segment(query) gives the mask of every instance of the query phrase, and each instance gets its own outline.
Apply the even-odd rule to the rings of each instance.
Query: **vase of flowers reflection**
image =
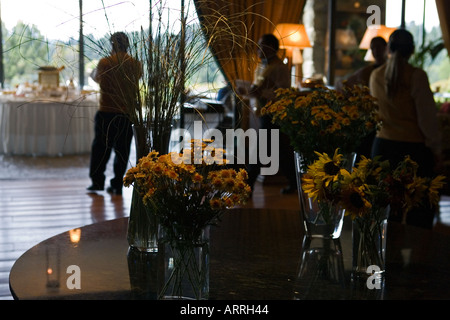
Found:
[[[439,199],[439,189],[443,188],[445,177],[440,175],[433,178],[418,177],[417,172],[417,163],[406,157],[393,169],[388,161],[381,161],[378,157],[371,159],[362,156],[360,161],[350,171],[342,167],[339,162],[334,161],[335,169],[332,175],[321,170],[324,162],[328,161],[328,155],[318,153],[318,159],[310,167],[310,178],[305,179],[305,191],[312,197],[316,197],[320,200],[332,201],[345,211],[345,215],[350,215],[352,219],[352,240],[353,246],[352,255],[353,275],[368,277],[367,271],[370,266],[375,266],[374,270],[380,275],[385,272],[385,258],[388,218],[391,212],[400,212],[405,216],[411,208],[421,205],[437,206]],[[333,159],[339,159],[341,155],[336,150]]]
[[[310,197],[306,194],[302,185],[309,166],[315,161],[317,156],[316,152],[325,153],[332,157],[337,147],[343,155],[336,159],[332,159],[324,169],[334,170],[333,163],[337,161],[350,170],[354,164],[356,157],[355,151],[366,136],[376,129],[378,122],[375,115],[377,108],[374,98],[370,95],[367,87],[354,86],[352,88],[345,86],[341,92],[319,85],[309,92],[300,91],[294,88],[277,90],[275,99],[262,108],[262,114],[271,116],[273,121],[289,138],[294,149],[294,153],[300,206],[306,234],[313,237],[339,238],[344,211],[331,201],[327,200],[318,201],[318,197]]]
[[[158,276],[161,281],[158,295],[158,299],[208,299],[209,289],[209,228],[218,222],[225,209],[244,203],[248,200],[251,190],[247,182],[247,172],[242,169],[237,171],[227,167],[223,155],[223,151],[207,146],[212,141],[205,141],[193,140],[191,144],[191,149],[186,149],[181,153],[172,152],[161,156],[156,152],[151,152],[140,160],[136,167],[129,169],[125,178],[125,186],[133,185],[138,186],[144,203],[155,212],[160,227],[159,248],[158,253],[164,261],[163,272]]]

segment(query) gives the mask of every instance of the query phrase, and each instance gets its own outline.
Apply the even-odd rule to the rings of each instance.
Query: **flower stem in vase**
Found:
[[[376,208],[370,217],[355,218],[353,221],[352,239],[353,243],[353,271],[356,276],[368,276],[374,272],[381,276],[385,271],[385,256],[386,242],[387,220],[387,216],[389,212],[389,208]],[[372,270],[369,275],[368,271],[369,266]]]
[[[158,231],[159,227],[158,220],[156,215],[149,206],[144,205],[142,198],[137,190],[133,188],[131,207],[128,226],[127,239],[130,246],[142,252],[149,252],[158,253]]]
[[[203,241],[186,241],[172,239],[164,242],[164,277],[161,278],[165,281],[161,287],[158,299],[165,300],[191,300],[189,299],[201,300],[208,299],[209,293],[209,244],[207,240]]]

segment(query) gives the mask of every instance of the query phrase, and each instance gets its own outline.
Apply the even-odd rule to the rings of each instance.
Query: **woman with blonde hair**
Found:
[[[408,61],[414,50],[414,41],[411,33],[403,29],[398,29],[391,34],[388,43],[389,56],[385,64],[372,72],[370,79],[370,93],[377,98],[379,108],[378,112],[382,125],[375,138],[372,149],[372,157],[379,156],[390,161],[393,167],[407,155],[418,164],[418,175],[426,177],[434,176],[434,169],[439,160],[441,151],[440,142],[440,133],[438,129],[437,110],[426,72],[419,68],[412,66]],[[431,228],[435,214],[422,212],[417,214],[412,213],[408,215],[409,223],[425,227]]]

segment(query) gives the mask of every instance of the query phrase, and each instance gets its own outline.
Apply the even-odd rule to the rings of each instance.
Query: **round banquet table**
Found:
[[[225,213],[219,225],[211,228],[210,249],[210,300],[274,300],[323,299],[450,299],[450,237],[443,234],[390,222],[387,234],[387,259],[386,273],[379,289],[369,289],[365,283],[351,277],[351,221],[345,219],[343,233],[339,240],[327,241],[316,239],[311,242],[305,241],[300,215],[298,211],[259,209],[232,209]],[[158,254],[138,254],[129,250],[126,238],[128,218],[119,218],[82,227],[75,232],[71,230],[48,239],[31,248],[16,261],[10,272],[10,289],[14,299],[154,299],[156,294],[152,279]],[[79,288],[68,288],[67,281],[73,272],[67,268],[74,265],[79,267]],[[329,269],[334,271],[334,278],[323,277],[323,270],[324,261]],[[49,268],[54,272],[48,273]]]
[[[94,99],[85,99],[81,97],[77,99],[64,101],[60,99],[34,99],[30,101],[18,99],[0,99],[0,154],[17,155],[52,156],[81,154],[90,152],[92,141],[94,137],[94,119],[99,103]]]

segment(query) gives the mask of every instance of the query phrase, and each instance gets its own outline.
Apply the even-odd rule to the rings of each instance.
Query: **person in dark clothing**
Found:
[[[339,82],[336,89],[341,91],[344,84],[347,86],[352,87],[356,85],[369,87],[370,76],[374,70],[381,66],[386,62],[387,56],[387,43],[385,39],[381,36],[373,37],[370,43],[370,47],[374,61],[374,62],[369,65],[363,67],[359,69],[348,77],[344,82]],[[356,151],[357,155],[356,163],[360,161],[363,155],[368,158],[372,157],[371,156],[372,146],[376,133],[375,129],[365,136],[360,144],[355,151]]]
[[[138,82],[141,75],[141,64],[127,53],[129,46],[129,39],[122,31],[112,35],[110,39],[112,50],[110,55],[101,59],[96,69],[91,76],[100,85],[100,105],[95,117],[95,135],[92,145],[89,174],[93,184],[86,189],[90,192],[104,190],[106,167],[113,149],[115,153],[113,166],[114,176],[111,180],[107,192],[118,195],[122,194],[123,179],[128,163],[132,138],[133,137],[132,124],[127,112],[127,107],[130,99],[136,99],[135,91],[138,87]]]
[[[255,98],[256,105],[254,109],[256,114],[259,118],[259,129],[267,129],[270,137],[270,133],[272,129],[279,129],[279,127],[272,123],[271,117],[265,115],[261,116],[260,111],[268,102],[275,98],[275,90],[279,88],[289,88],[291,84],[291,74],[288,67],[277,55],[279,48],[279,40],[272,34],[265,34],[258,40],[258,54],[260,62],[255,71],[253,83],[248,94],[250,97]],[[279,151],[279,159],[280,169],[288,181],[288,186],[280,190],[282,194],[292,193],[297,191],[297,184],[295,172],[294,151],[293,147],[289,144],[289,138],[284,134],[280,132]],[[249,164],[248,169],[249,178],[248,183],[252,188],[259,174],[262,165],[258,162],[257,164]],[[268,148],[268,154],[271,154],[271,146],[269,141]]]

